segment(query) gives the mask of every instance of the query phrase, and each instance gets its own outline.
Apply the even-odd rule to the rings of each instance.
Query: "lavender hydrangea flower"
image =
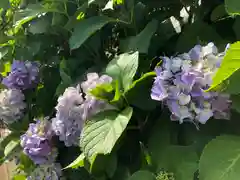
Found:
[[[35,170],[27,177],[27,180],[64,180],[63,175],[62,177],[61,166],[59,163],[52,163],[54,164],[47,165],[43,165],[37,166]]]
[[[163,101],[169,108],[172,114],[170,119],[179,121],[181,123],[187,120],[192,122],[205,124],[207,120],[214,116],[215,118],[228,119],[229,117],[229,109],[230,103],[229,96],[214,92],[205,92],[211,85],[213,76],[219,67],[223,58],[224,53],[218,53],[218,49],[212,42],[204,46],[197,45],[187,53],[182,54],[175,57],[167,58],[169,57],[162,57],[163,61],[162,66],[155,69],[157,75],[151,91],[151,98],[158,101]]]
[[[23,152],[30,157],[35,164],[43,164],[48,163],[54,161],[56,154],[55,150],[52,147],[51,143],[51,139],[53,135],[50,122],[45,119],[43,120],[39,120],[38,119],[36,123],[30,123],[27,132],[23,135],[21,137],[21,145],[23,148]]]
[[[52,119],[52,127],[56,135],[59,136],[60,141],[64,141],[65,145],[68,146],[77,145],[78,143],[78,139],[80,135],[84,121],[82,117],[83,112],[82,111],[81,105],[84,101],[82,97],[82,95],[79,88],[70,87],[65,90],[65,91],[63,95],[58,98],[58,103],[56,107],[57,113],[56,112],[56,117]]]
[[[78,85],[75,89],[74,87],[70,87],[66,89],[63,95],[58,98],[58,103],[56,107],[57,112],[56,117],[52,119],[52,126],[55,133],[59,137],[60,141],[64,141],[66,146],[78,145],[82,129],[84,122],[97,113],[103,110],[109,109],[113,108],[107,102],[97,99],[88,92],[98,85],[104,83],[108,83],[113,80],[109,76],[103,75],[100,78],[97,73],[89,73],[87,76],[87,81],[82,82],[80,86]],[[83,100],[83,95],[80,91],[81,87],[85,96]]]
[[[13,89],[5,89],[0,92],[0,119],[3,120],[4,123],[9,124],[10,124],[17,121],[18,120],[24,116],[23,111],[26,107],[26,103],[24,102],[25,98],[23,93],[19,90]]]
[[[26,62],[14,60],[11,69],[11,71],[7,77],[3,78],[2,82],[6,87],[14,89],[24,90],[36,87],[39,81],[39,76],[38,78],[39,72],[39,65],[37,62],[33,62],[25,61]]]

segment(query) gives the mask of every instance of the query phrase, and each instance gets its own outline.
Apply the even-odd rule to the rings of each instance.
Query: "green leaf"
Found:
[[[240,41],[237,42],[231,45],[229,49],[228,49],[226,54],[224,58],[220,67],[217,72],[213,78],[213,82],[211,86],[208,90],[208,91],[213,90],[235,73],[240,67]]]
[[[211,21],[215,21],[220,20],[220,19],[225,17],[226,16],[227,16],[226,10],[225,9],[224,4],[221,4],[216,7],[215,8],[212,12],[211,15]]]
[[[113,3],[119,5],[119,4],[123,4],[123,1],[125,0],[113,0]]]
[[[3,69],[1,73],[2,76],[7,76],[8,73],[11,72],[11,63],[9,62],[5,62],[3,65]]]
[[[67,85],[70,85],[72,82],[72,80],[70,76],[66,74],[67,73],[62,70],[60,70],[60,75],[62,79],[62,82]]]
[[[198,167],[198,156],[194,148],[189,146],[183,146],[171,145],[176,143],[176,142],[179,137],[179,135],[171,122],[170,123],[169,113],[164,113],[161,117],[157,122],[152,131],[152,135],[150,136],[148,145],[149,151],[151,155],[152,163],[157,169],[159,172],[163,169],[168,172],[173,172],[177,180],[193,180],[194,174]]]
[[[197,21],[192,24],[187,24],[184,28],[184,30],[180,35],[177,42],[176,47],[176,52],[186,52],[196,45],[196,43],[205,44],[212,41],[216,44],[222,44],[223,42],[222,38],[218,34],[214,28],[208,24],[202,21]],[[204,32],[206,33],[201,33]]]
[[[25,175],[17,174],[19,175],[15,175],[13,178],[13,180],[26,180],[27,177]]]
[[[133,111],[131,107],[126,108],[126,109],[119,113],[118,111],[113,110],[101,112],[94,116],[88,121],[83,129],[82,136],[80,142],[80,146],[82,149],[86,157],[89,159],[95,155],[98,154],[106,154],[104,155],[111,153],[112,150],[115,144],[125,129],[128,123],[131,118]]]
[[[152,100],[150,95],[151,93],[151,89],[153,84],[154,78],[156,75],[156,73],[154,72],[149,72],[145,74],[140,78],[134,81],[130,89],[125,93],[125,97],[127,98],[128,103],[143,110],[151,110],[155,109],[158,104],[159,106],[159,102],[155,101]]]
[[[200,159],[199,168],[199,179],[202,180],[238,180],[240,175],[240,137],[227,135],[222,135],[211,141],[204,149]]]
[[[66,167],[63,169],[73,168],[73,169],[81,167],[84,167],[84,162],[85,156],[83,153],[81,154],[70,164]]]
[[[113,153],[107,155],[99,154],[91,160],[90,171],[94,176],[96,176],[100,177],[105,176],[106,173],[107,175],[107,176],[111,178],[114,174],[117,168],[117,157],[116,153],[113,152]]]
[[[75,26],[74,31],[69,41],[70,48],[71,50],[79,48],[84,42],[98,30],[102,28],[105,25],[114,20],[110,18],[105,16],[95,16],[97,17],[93,17],[86,19],[82,20]]]
[[[0,3],[0,8],[6,9],[10,7],[10,5],[9,0],[1,0]]]
[[[138,171],[131,176],[128,180],[154,180],[156,179],[154,174],[149,171],[145,171],[141,170],[142,171]]]
[[[50,25],[50,22],[46,19],[48,18],[40,18],[38,19],[37,19],[29,24],[28,31],[32,33],[33,34],[41,34],[47,32],[48,29]]]
[[[238,0],[225,0],[225,4],[226,12],[227,10],[228,14],[233,15],[239,15],[240,11],[240,4]]]
[[[240,95],[232,95],[231,97],[232,103],[231,108],[232,108],[238,112],[239,114],[240,112]]]
[[[19,139],[20,135],[20,133],[16,132],[11,132],[11,133],[2,139],[1,138],[0,145],[0,149],[5,149],[8,144],[13,140]]]
[[[118,56],[111,61],[106,68],[106,73],[111,76],[115,79],[120,81],[120,89],[123,89],[121,88],[122,86],[125,92],[128,91],[131,86],[134,75],[135,76],[138,66],[138,64],[139,52],[136,52],[131,54],[129,53],[125,53]]]
[[[237,38],[239,41],[240,37],[240,31],[239,33],[240,24],[240,16],[237,16],[235,19],[235,21],[232,27],[236,36],[236,40]]]
[[[112,178],[113,177],[115,172],[117,168],[117,155],[114,153],[110,154],[109,157],[108,162],[106,166],[106,170],[105,170],[108,176],[108,177]]]
[[[164,148],[164,146],[160,151],[159,149],[159,154],[157,159],[155,159],[158,169],[163,169],[168,171],[169,172],[173,172],[177,180],[193,180],[194,178],[194,174],[197,170],[198,166],[198,156],[194,148],[186,146],[179,146],[171,145]]]
[[[95,88],[90,91],[90,95],[91,94],[94,96],[99,99],[106,100],[112,100],[113,96],[112,91],[113,93],[114,88],[112,84],[110,83],[106,83],[98,85]]]
[[[16,31],[24,24],[32,20],[38,16],[39,15],[43,13],[47,12],[47,10],[43,8],[40,4],[30,4],[26,9],[17,11],[15,14],[14,19],[15,22],[14,25]]]
[[[152,21],[148,23],[146,27],[137,35],[133,37],[130,37],[126,39],[121,41],[120,44],[120,48],[123,52],[138,51],[140,52],[138,53],[146,53],[147,55],[151,39],[153,35],[156,31],[158,26],[158,21],[156,20],[152,20]]]

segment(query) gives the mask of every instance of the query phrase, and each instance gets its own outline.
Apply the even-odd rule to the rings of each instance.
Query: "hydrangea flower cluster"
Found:
[[[0,119],[3,120],[4,123],[9,124],[10,124],[20,119],[24,115],[23,112],[23,111],[26,107],[26,103],[24,102],[25,98],[23,93],[19,90],[15,89],[5,89],[0,92]]]
[[[210,86],[212,82],[212,77],[220,66],[224,53],[218,53],[218,48],[212,43],[207,44],[209,45],[203,46],[197,45],[187,53],[182,54],[172,58],[164,57],[162,58],[163,62],[161,67],[156,67],[155,71],[157,75],[151,91],[151,98],[158,101],[163,101],[168,107],[172,113],[171,120],[176,120],[180,122],[187,121],[204,124],[212,117],[220,119],[229,119],[229,108],[230,104],[229,95],[225,94],[220,94],[216,92],[205,92]]]
[[[111,77],[104,75],[103,74],[100,78],[97,73],[89,73],[87,76],[87,81],[85,81],[76,87],[68,87],[63,94],[63,95],[58,98],[58,103],[56,107],[57,112],[56,117],[52,119],[52,125],[53,129],[60,140],[64,142],[67,147],[78,144],[81,132],[84,122],[88,119],[93,115],[103,110],[111,108],[111,107],[107,102],[97,99],[93,96],[89,94],[89,91],[94,88],[99,84],[108,83],[112,81]],[[82,88],[83,94],[81,91]]]
[[[59,140],[64,142],[66,146],[70,146],[74,145],[78,143],[78,138],[80,135],[82,128],[84,122],[82,118],[82,110],[81,105],[84,101],[81,93],[79,88],[69,87],[68,87],[63,94],[63,95],[58,98],[58,103],[56,107],[57,113],[56,112],[56,117],[52,119],[52,127],[56,135],[59,136]]]
[[[26,62],[14,60],[11,67],[11,71],[8,76],[4,77],[2,81],[2,85],[3,84],[9,89],[6,89],[0,92],[0,119],[4,121],[4,123],[9,124],[10,124],[18,120],[24,116],[23,111],[26,107],[26,103],[24,102],[25,98],[24,93],[23,95],[22,90],[24,90],[35,87],[37,84],[39,80],[38,76],[39,72],[39,64],[35,62],[31,62],[27,61]]]
[[[39,81],[38,74],[39,76],[39,65],[37,62],[21,61],[14,60],[11,67],[11,71],[7,77],[3,78],[2,83],[3,84],[7,87],[13,89],[25,90],[28,89],[36,87]]]
[[[51,123],[45,119],[43,120],[37,120],[36,123],[30,123],[27,132],[23,135],[22,135],[20,139],[21,141],[21,145],[23,148],[23,152],[30,157],[31,160],[36,164],[46,164],[54,162],[54,161],[56,157],[56,153],[54,149],[52,147],[51,141],[53,134],[52,128],[51,127]]]
[[[59,163],[54,163],[56,164],[46,165],[41,165],[36,168],[27,178],[27,180],[63,180],[64,178],[62,177],[61,166]]]

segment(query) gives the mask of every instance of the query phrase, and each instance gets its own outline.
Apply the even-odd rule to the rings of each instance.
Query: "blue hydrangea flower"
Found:
[[[0,119],[3,120],[4,123],[9,124],[10,124],[17,121],[18,120],[23,117],[24,113],[24,109],[26,108],[26,103],[24,102],[25,98],[24,94],[19,90],[13,89],[5,89],[0,92]]]
[[[43,164],[51,162],[53,162],[56,156],[56,154],[53,149],[51,143],[51,139],[53,135],[53,133],[51,127],[51,123],[45,119],[43,120],[39,120],[38,119],[36,123],[30,123],[27,132],[23,135],[21,137],[21,145],[23,148],[23,152],[30,157],[35,164]]]
[[[76,87],[70,87],[66,89],[63,95],[58,98],[58,103],[56,107],[57,112],[56,117],[52,119],[52,126],[54,131],[57,136],[59,136],[59,140],[64,142],[66,146],[78,145],[83,125],[85,121],[89,119],[93,115],[101,111],[112,108],[107,102],[97,99],[90,94],[89,91],[98,85],[104,83],[108,83],[112,81],[111,77],[104,75],[99,77],[97,73],[89,73],[87,76],[87,81],[83,82],[75,88]],[[81,87],[85,95],[83,100],[83,95],[80,91]]]
[[[28,89],[36,87],[39,81],[39,65],[37,62],[21,61],[14,60],[11,67],[11,71],[7,77],[3,78],[2,83],[3,84],[7,87],[13,89],[25,90]]]
[[[172,114],[170,119],[179,121],[181,123],[185,121],[190,121],[196,123],[206,124],[207,120],[214,116],[215,118],[228,119],[229,117],[229,109],[230,103],[229,96],[213,92],[205,92],[211,85],[213,76],[219,67],[225,53],[218,53],[218,49],[212,42],[204,46],[197,45],[187,53],[181,54],[176,57],[170,57],[172,58],[164,57],[162,58],[163,62],[161,66],[155,69],[157,75],[151,91],[151,98],[158,101],[163,101],[168,107]]]

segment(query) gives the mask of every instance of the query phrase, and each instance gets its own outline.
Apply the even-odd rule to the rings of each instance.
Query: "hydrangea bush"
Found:
[[[239,70],[240,66],[239,18],[240,10],[237,1],[177,0],[162,1],[144,0],[104,0],[100,1],[76,0],[1,0],[0,5],[0,116],[1,128],[7,130],[8,134],[0,139],[1,164],[13,161],[17,165],[11,176],[12,180],[167,180],[238,180],[240,176],[239,156],[240,140],[239,120],[240,106]]]

